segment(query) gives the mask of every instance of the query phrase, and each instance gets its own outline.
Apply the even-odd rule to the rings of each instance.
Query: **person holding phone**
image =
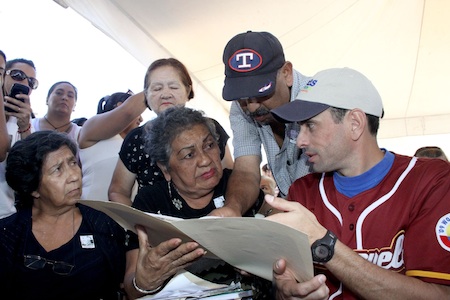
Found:
[[[6,61],[3,77],[2,92],[4,102],[4,114],[6,123],[7,137],[6,147],[7,151],[14,145],[16,141],[23,139],[32,133],[34,129],[31,124],[32,110],[30,104],[30,96],[33,90],[37,88],[39,83],[36,77],[36,69],[32,60],[21,58]],[[0,164],[0,218],[3,218],[16,212],[14,192],[7,184],[5,179],[6,155],[4,159]],[[12,92],[16,95],[12,98]]]
[[[3,87],[5,106],[5,111],[8,127],[9,134],[15,136],[12,141],[24,138],[30,134],[32,130],[30,121],[32,114],[29,97],[34,89],[38,88],[38,81],[36,78],[36,69],[33,61],[22,58],[20,58],[7,61],[5,71]],[[12,96],[12,91],[16,95]],[[15,86],[14,91],[13,86]]]
[[[10,91],[9,96],[18,100],[24,102],[24,99],[21,97],[16,97],[21,94],[28,95],[30,90],[31,89],[27,86],[19,83],[14,83]],[[9,106],[5,106],[4,108],[6,112],[12,112],[12,113],[16,112],[16,110],[17,108],[10,108]],[[20,109],[20,108],[17,109],[21,110]]]

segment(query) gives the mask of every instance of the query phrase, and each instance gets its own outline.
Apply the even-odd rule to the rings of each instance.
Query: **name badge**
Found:
[[[80,235],[80,240],[82,248],[87,249],[91,249],[95,248],[95,245],[93,235],[82,235],[81,237]]]
[[[214,199],[213,199],[215,207],[218,208],[223,207],[224,205],[225,200],[223,196],[220,196],[218,197]]]

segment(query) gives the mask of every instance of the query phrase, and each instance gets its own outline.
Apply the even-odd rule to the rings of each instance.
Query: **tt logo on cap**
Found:
[[[229,60],[229,65],[232,70],[239,72],[249,72],[254,70],[258,68],[262,63],[262,58],[260,54],[255,51],[251,49],[240,49],[231,56]]]

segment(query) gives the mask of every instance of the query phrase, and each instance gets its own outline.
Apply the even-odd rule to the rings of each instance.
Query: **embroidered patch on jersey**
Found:
[[[87,249],[91,249],[95,248],[95,245],[93,235],[81,235],[80,238],[80,240],[82,248]]]
[[[437,222],[436,229],[436,233],[437,239],[442,248],[450,252],[450,213],[445,215]]]

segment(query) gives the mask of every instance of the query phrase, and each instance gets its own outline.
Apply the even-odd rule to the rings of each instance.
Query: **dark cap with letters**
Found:
[[[248,31],[237,35],[229,41],[224,50],[223,56],[223,60],[225,67],[225,78],[222,97],[226,100],[235,100],[262,97],[272,94],[275,89],[276,79],[278,70],[286,63],[282,46],[277,38],[269,32],[256,32]]]

